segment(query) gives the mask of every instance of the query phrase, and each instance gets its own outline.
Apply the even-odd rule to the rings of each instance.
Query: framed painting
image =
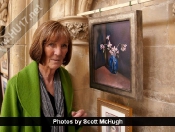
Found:
[[[1,86],[2,92],[2,96],[4,96],[7,84],[7,78],[2,75],[1,76]]]
[[[9,77],[9,62],[10,56],[9,58],[10,53],[8,52],[10,52],[9,48],[8,48],[6,53],[2,56],[1,61],[1,73],[5,76]]]
[[[97,116],[100,117],[131,117],[132,115],[132,108],[128,107],[115,103],[105,100],[98,98],[97,101]],[[118,125],[114,126],[98,126],[98,132],[132,132],[132,126],[121,126]]]
[[[89,18],[89,26],[90,40],[89,44],[90,76],[90,87],[100,90],[136,99],[142,99],[143,79],[142,75],[143,73],[143,55],[142,32],[142,12],[138,10],[136,11],[127,12],[108,16],[96,18]]]

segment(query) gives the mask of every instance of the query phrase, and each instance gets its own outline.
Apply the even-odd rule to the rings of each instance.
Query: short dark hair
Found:
[[[38,63],[40,63],[41,60],[43,55],[44,55],[43,51],[44,44],[48,42],[52,36],[58,36],[58,39],[63,37],[67,37],[66,38],[68,42],[68,51],[64,59],[63,64],[63,65],[67,65],[70,61],[72,53],[72,40],[69,32],[62,24],[57,21],[50,20],[50,21],[45,22],[38,27],[35,32],[33,38],[32,44],[29,51],[30,57]]]

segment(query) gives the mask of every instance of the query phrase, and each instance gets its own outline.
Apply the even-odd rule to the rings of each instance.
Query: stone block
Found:
[[[158,101],[166,102],[171,103],[175,103],[175,99],[174,101],[175,97],[174,89],[172,92],[170,89],[170,92],[168,88],[167,90],[169,92],[158,92],[151,90],[145,90],[144,92],[144,96]]]
[[[150,0],[152,1],[145,2],[144,5],[145,7],[158,5],[163,3],[164,2],[168,1],[166,0]]]
[[[166,45],[168,42],[168,36],[167,32],[168,22],[168,15],[166,11],[164,10],[167,10],[167,5],[165,4],[160,4],[162,5],[153,6],[145,8],[144,7],[142,11],[143,15],[143,44],[144,46],[155,45]]]
[[[173,70],[175,66],[175,58],[174,60],[175,52],[175,48],[171,46],[162,46],[158,47],[144,47],[143,58],[143,81],[144,89],[152,89],[152,90],[165,92],[168,89],[172,91],[173,88],[175,84],[174,80],[175,76],[175,71]]]
[[[73,46],[72,56],[70,64],[67,65],[66,68],[69,72],[70,73],[73,84],[73,88],[74,86],[75,90],[80,89],[89,88],[89,59],[88,46]]]
[[[74,103],[73,105],[75,110],[81,109],[85,109],[83,110],[87,111],[89,117],[92,117],[97,115],[97,98],[102,96],[102,93],[98,90],[93,89],[89,88],[90,89],[83,89],[75,91],[74,92]]]
[[[25,63],[25,56],[26,52],[25,47],[26,49],[25,45],[14,45],[10,50],[10,58],[14,58],[10,60],[10,64],[13,65],[13,74],[15,74],[25,67],[26,63],[25,65],[26,61]]]

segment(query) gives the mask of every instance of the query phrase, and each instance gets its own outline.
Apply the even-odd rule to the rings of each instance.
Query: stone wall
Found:
[[[135,5],[112,10],[94,14],[90,17],[96,17],[103,16],[111,14],[120,13],[127,11],[136,10],[142,10],[143,24],[143,100],[139,101],[125,97],[108,93],[93,89],[89,88],[89,76],[85,77],[76,75],[76,77],[83,78],[84,82],[79,89],[75,88],[75,108],[85,108],[90,116],[96,116],[97,112],[96,101],[98,97],[127,106],[131,107],[133,110],[133,116],[154,116],[158,117],[165,116],[170,117],[175,116],[175,112],[174,111],[175,107],[175,103],[174,98],[175,98],[174,77],[175,77],[174,70],[175,65],[174,61],[175,49],[175,37],[173,37],[175,33],[175,16],[173,16],[173,0],[158,0]],[[134,132],[174,132],[175,127],[161,126],[150,127],[146,126],[134,126],[133,129]],[[97,0],[93,2],[91,10],[97,9],[125,2],[129,0],[113,0],[104,1],[106,0]],[[85,132],[96,132],[98,127],[84,127],[82,131]],[[79,64],[85,62],[83,59]],[[88,61],[85,65],[89,65]],[[82,67],[79,67],[80,72]],[[83,67],[82,71],[85,69]]]

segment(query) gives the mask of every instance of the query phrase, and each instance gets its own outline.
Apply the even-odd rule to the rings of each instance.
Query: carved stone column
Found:
[[[71,75],[71,77],[73,85],[74,90],[78,92],[74,93],[79,96],[78,91],[81,91],[85,89],[83,88],[89,88],[89,55],[88,36],[88,22],[87,18],[83,17],[73,16],[69,16],[71,17],[66,17],[62,19],[58,20],[59,21],[65,26],[66,26],[72,37],[73,41],[73,45],[71,62],[65,67],[69,72]],[[78,108],[77,103],[75,103],[73,107]]]

